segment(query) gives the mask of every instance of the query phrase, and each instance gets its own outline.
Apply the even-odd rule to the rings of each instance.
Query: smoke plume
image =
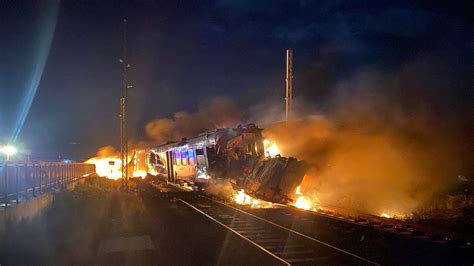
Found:
[[[420,70],[416,69],[417,76],[408,70],[414,70],[413,66],[409,66],[396,73],[387,75],[372,71],[365,71],[349,82],[340,83],[336,88],[331,105],[322,115],[304,116],[295,115],[295,120],[273,124],[264,130],[265,137],[277,142],[282,155],[296,157],[310,163],[311,167],[309,175],[303,182],[303,190],[319,199],[323,205],[349,208],[376,214],[384,213],[406,215],[424,207],[454,186],[462,170],[463,159],[460,155],[459,133],[462,132],[454,115],[443,109],[449,99],[436,97],[446,84],[430,82],[433,73],[428,70],[429,76],[420,75]]]
[[[145,127],[147,135],[153,139],[156,143],[160,143],[171,140],[178,140],[184,137],[192,137],[202,132],[221,127],[236,126],[242,119],[244,114],[230,99],[219,97],[203,103],[198,108],[197,112],[193,113],[182,111],[174,113],[173,118],[162,118],[151,121]]]

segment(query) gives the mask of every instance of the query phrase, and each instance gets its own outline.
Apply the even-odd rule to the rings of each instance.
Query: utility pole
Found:
[[[133,86],[128,85],[127,72],[128,68],[130,68],[127,57],[127,21],[125,18],[123,21],[123,54],[121,59],[119,60],[122,65],[122,93],[120,99],[120,140],[121,166],[122,176],[121,174],[122,182],[122,189],[128,192],[128,172],[127,168],[128,158],[128,144],[126,116],[127,104],[127,95],[128,89]]]
[[[288,121],[291,116],[292,106],[293,91],[292,82],[293,78],[292,61],[292,50],[287,48],[286,53],[286,94],[285,98],[286,110],[286,121]]]

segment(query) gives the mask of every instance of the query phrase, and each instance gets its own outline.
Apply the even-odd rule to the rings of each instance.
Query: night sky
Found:
[[[144,126],[150,120],[171,115],[176,111],[185,110],[192,112],[203,101],[218,96],[227,97],[246,110],[266,99],[283,99],[284,91],[285,48],[294,49],[295,94],[322,109],[336,85],[369,68],[384,73],[396,73],[406,65],[411,65],[417,80],[417,65],[432,66],[436,70],[420,71],[420,80],[429,80],[424,87],[429,87],[441,78],[446,86],[439,90],[427,91],[423,89],[410,91],[409,96],[413,102],[436,98],[441,110],[447,110],[472,121],[472,85],[474,36],[472,16],[472,2],[445,1],[443,5],[430,1],[424,4],[408,1],[396,3],[389,1],[285,1],[281,0],[237,1],[225,0],[205,1],[10,1],[0,1],[0,143],[8,142],[13,136],[22,112],[27,92],[37,84],[37,91],[16,142],[24,148],[39,154],[83,159],[94,154],[99,147],[118,144],[118,101],[121,91],[121,74],[120,69],[122,21],[125,16],[128,20],[129,40],[130,78],[134,88],[130,90],[130,134],[135,139],[145,139]]]

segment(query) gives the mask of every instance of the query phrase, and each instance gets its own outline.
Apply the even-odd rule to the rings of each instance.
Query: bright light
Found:
[[[313,204],[313,201],[310,199],[304,196],[302,192],[301,191],[301,185],[297,187],[295,193],[298,197],[296,201],[293,204],[295,207],[306,210],[314,209],[314,204],[315,206],[316,200]]]
[[[312,208],[312,204],[310,200],[305,198],[304,196],[299,196],[295,203],[294,202],[294,206],[301,209],[308,210]]]
[[[232,198],[237,204],[250,206],[252,208],[268,208],[272,207],[272,203],[261,200],[256,199],[246,194],[244,190],[242,189],[233,196]]]
[[[279,148],[278,147],[275,142],[265,139],[263,141],[265,153],[265,155],[271,157],[275,157],[275,156],[280,154]]]
[[[122,175],[121,168],[121,160],[118,158],[114,157],[110,157],[100,158],[95,157],[86,161],[86,163],[88,163],[95,164],[96,168],[96,172],[99,176],[104,177],[106,177],[110,179],[120,179]]]
[[[14,155],[17,151],[18,150],[14,147],[10,145],[6,146],[2,148],[1,147],[1,152],[8,156],[10,156]]]
[[[297,187],[296,190],[295,194],[298,195],[303,195],[303,193],[301,191],[301,185]]]
[[[147,172],[144,170],[138,170],[133,172],[133,177],[141,177],[142,179],[146,177],[147,176]]]

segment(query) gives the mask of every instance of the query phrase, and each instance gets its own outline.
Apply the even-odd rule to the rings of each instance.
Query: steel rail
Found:
[[[246,237],[237,231],[221,222],[204,212],[200,210],[191,204],[181,199],[178,200],[185,204],[189,207],[205,216],[215,222],[237,235],[243,239],[249,242],[267,254],[281,262],[285,265],[291,265],[291,264],[271,252],[257,243]]]
[[[373,265],[380,265],[380,263],[375,262],[371,260],[360,256],[330,244],[299,232],[289,228],[285,227],[273,222],[253,214],[244,211],[240,209],[219,201],[209,198],[203,196],[203,198],[205,198],[212,201],[227,207],[235,210],[244,214],[252,217],[279,228],[300,236],[307,239],[323,245],[338,251],[355,258]]]

